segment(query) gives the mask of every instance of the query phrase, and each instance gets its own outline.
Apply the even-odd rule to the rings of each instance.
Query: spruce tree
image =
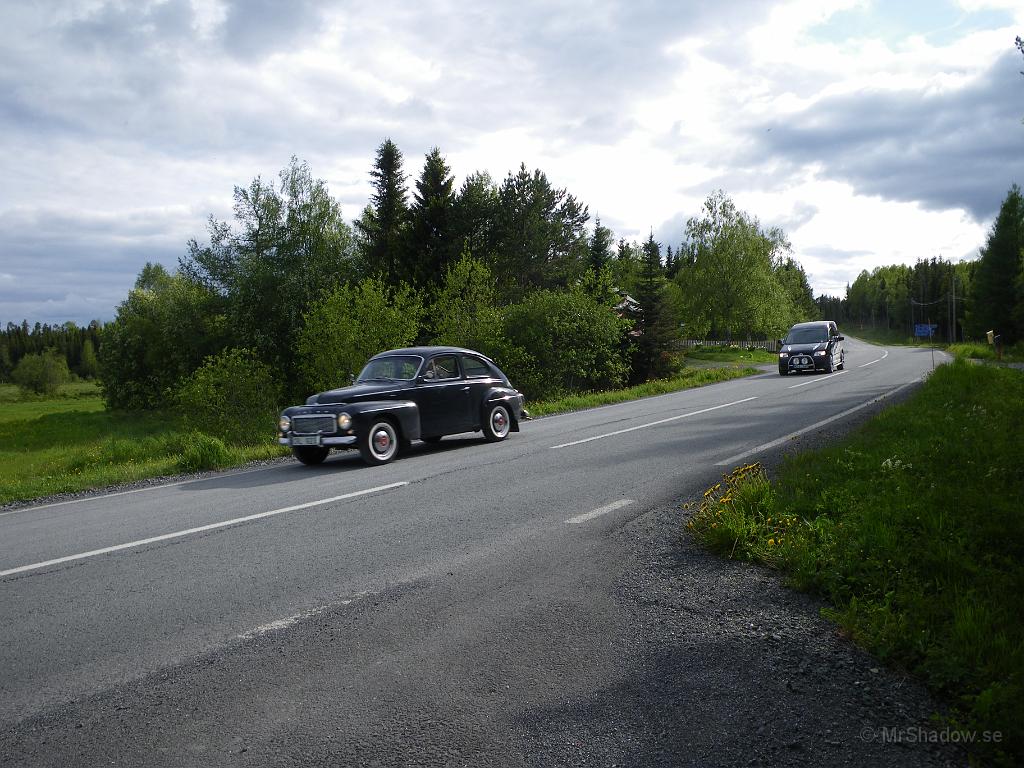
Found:
[[[1022,267],[1022,253],[1024,249],[1024,199],[1018,186],[1014,184],[1005,198],[987,239],[986,245],[982,249],[969,296],[968,324],[971,335],[981,337],[990,329],[1001,335],[1004,343],[1009,344],[1024,336],[1024,330],[1015,321],[1022,312],[1015,310],[1018,300],[1022,298],[1018,289]]]
[[[371,275],[378,275],[395,285],[402,280],[402,257],[406,242],[409,219],[406,181],[403,170],[403,154],[389,137],[378,148],[373,168],[370,173],[374,190],[370,202],[356,226],[362,239],[361,246],[364,270]]]
[[[653,240],[653,231],[642,247],[641,270],[637,284],[635,297],[640,306],[640,316],[637,326],[638,335],[634,360],[634,377],[640,381],[666,376],[671,367],[668,354],[673,332],[670,315],[664,297],[663,289],[665,280],[660,251],[660,244]]]
[[[452,172],[436,146],[427,156],[421,176],[417,181],[410,213],[411,223],[407,262],[403,271],[407,280],[416,288],[435,287],[444,279],[445,271],[458,255],[459,249],[454,227],[455,197]]]

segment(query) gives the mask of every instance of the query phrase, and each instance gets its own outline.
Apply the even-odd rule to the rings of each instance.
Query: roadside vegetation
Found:
[[[746,367],[731,368],[697,368],[685,369],[671,378],[655,380],[624,389],[576,394],[553,399],[527,403],[530,416],[541,416],[580,410],[679,391],[760,373],[757,369]]]
[[[128,413],[108,410],[96,383],[82,382],[64,386],[52,397],[27,397],[13,385],[0,385],[0,504],[124,483],[152,477],[231,466],[284,454],[284,450],[265,439],[259,442],[223,439],[188,428],[174,412],[160,411]],[[273,421],[268,421],[263,430],[270,435]]]
[[[978,343],[960,343],[949,345],[945,350],[957,358],[986,360],[984,361],[995,361],[1000,357],[997,350],[993,345]],[[1013,346],[1002,350],[1001,360],[1005,362],[1024,362],[1024,342],[1020,342]]]
[[[727,363],[748,364],[775,363],[779,360],[776,353],[757,348],[747,348],[737,345],[723,345],[719,346],[703,346],[688,348],[684,353],[685,362],[700,361],[718,363]]]
[[[976,744],[978,756],[1008,766],[1024,762],[1024,547],[1024,520],[1019,503],[1024,496],[1024,473],[1018,425],[1024,422],[1024,374],[1017,371],[958,362],[938,368],[909,402],[888,409],[839,445],[789,458],[772,481],[757,464],[737,468],[704,494],[686,525],[709,548],[727,557],[759,563],[784,571],[795,588],[822,593],[833,606],[824,612],[855,640],[888,663],[914,671],[951,704],[955,728],[1002,733],[1001,744]]]

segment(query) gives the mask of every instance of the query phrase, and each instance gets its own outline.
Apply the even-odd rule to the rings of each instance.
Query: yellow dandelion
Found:
[[[774,546],[775,544],[776,543],[774,538],[769,538],[768,541],[768,545],[770,546]]]

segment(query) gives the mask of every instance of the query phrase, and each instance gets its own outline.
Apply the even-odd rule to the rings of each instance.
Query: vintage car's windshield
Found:
[[[797,344],[818,343],[828,341],[828,334],[825,328],[805,328],[803,329],[792,329],[785,340],[785,344]]]
[[[415,355],[395,355],[371,360],[364,368],[357,378],[358,381],[385,380],[410,380],[414,379],[422,362],[422,358]]]

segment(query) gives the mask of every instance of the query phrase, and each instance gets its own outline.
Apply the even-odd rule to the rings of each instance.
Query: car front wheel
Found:
[[[389,462],[397,455],[400,443],[399,437],[393,424],[386,420],[379,420],[372,423],[369,429],[360,436],[359,443],[359,450],[364,462],[370,465],[381,465]]]
[[[490,407],[487,411],[483,426],[483,434],[488,441],[495,442],[503,440],[507,437],[511,426],[511,420],[506,406],[499,404]]]
[[[785,367],[781,365],[779,367],[779,374],[782,376],[786,376],[789,372],[788,367]]]
[[[293,454],[299,461],[305,465],[316,465],[320,464],[325,460],[329,453],[330,449],[326,447],[292,447]]]

